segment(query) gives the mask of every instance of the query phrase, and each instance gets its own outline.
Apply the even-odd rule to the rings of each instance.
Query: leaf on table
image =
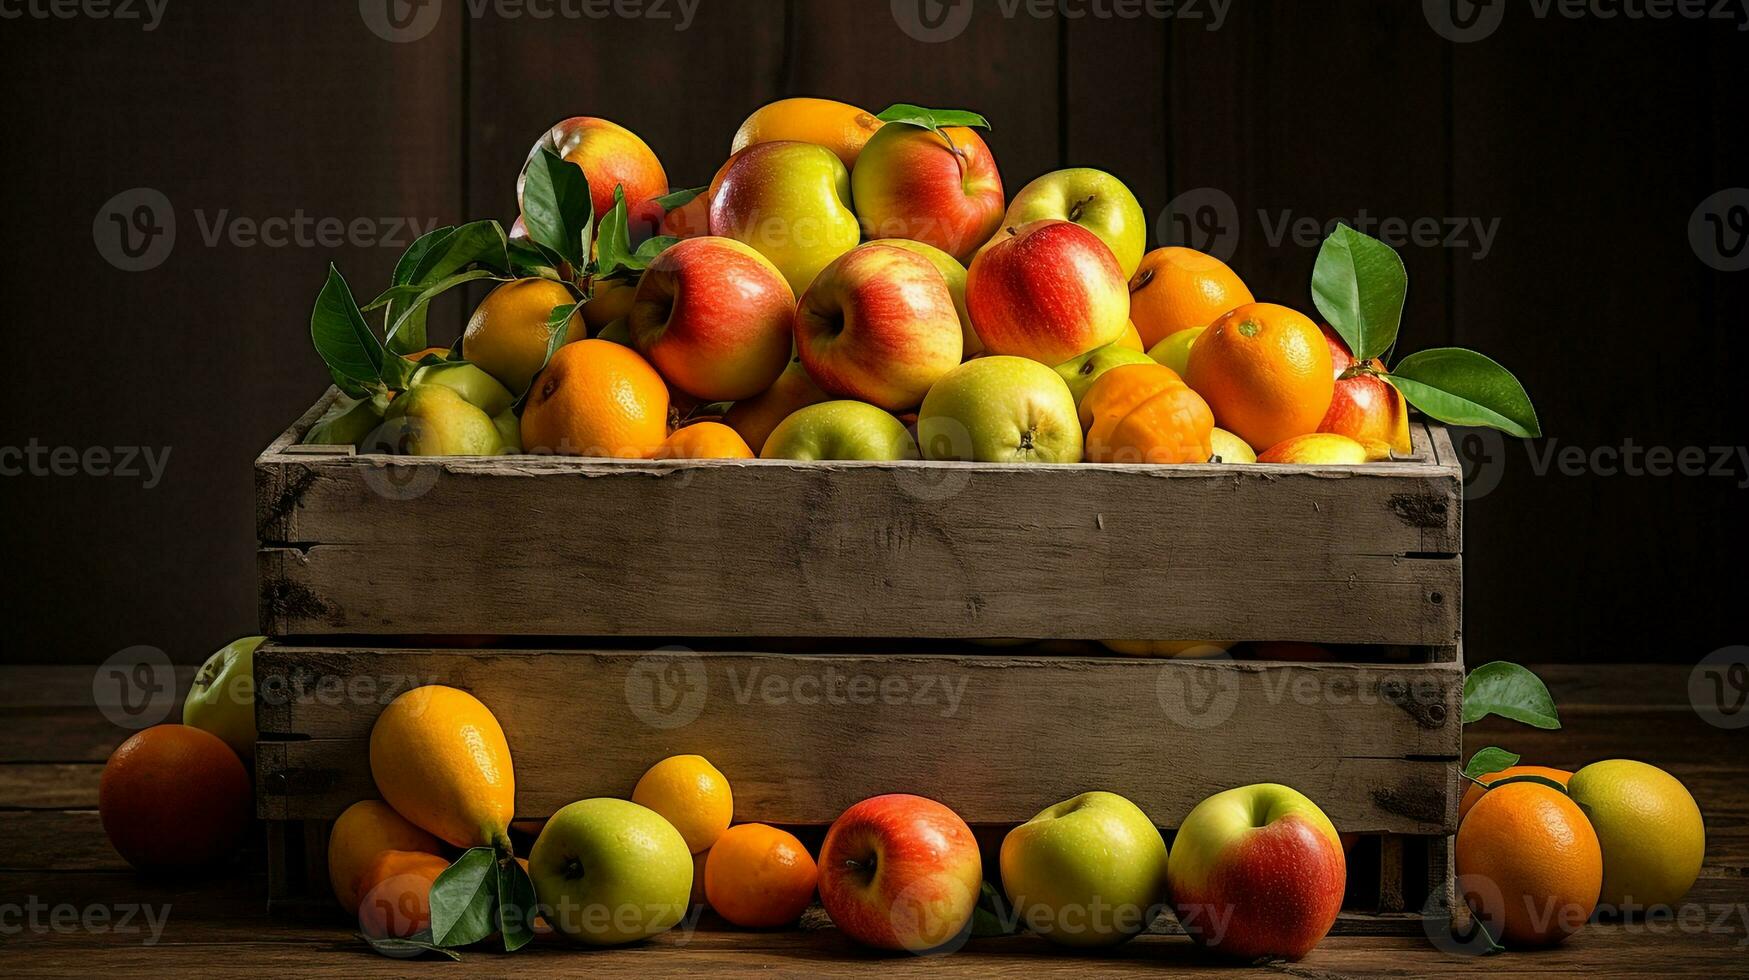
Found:
[[[490,847],[475,847],[463,853],[433,882],[429,898],[433,944],[442,947],[466,946],[483,940],[495,931],[497,898],[496,851]]]

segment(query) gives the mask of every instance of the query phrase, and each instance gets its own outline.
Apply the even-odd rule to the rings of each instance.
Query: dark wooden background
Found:
[[[147,446],[172,452],[160,485],[117,476],[0,476],[6,523],[6,662],[98,661],[127,646],[151,644],[186,662],[255,627],[251,458],[322,391],[326,377],[307,340],[307,309],[331,259],[366,293],[385,280],[400,247],[208,244],[202,229],[223,218],[511,219],[515,170],[542,127],[571,114],[603,115],[635,128],[659,152],[676,187],[708,181],[745,114],[777,96],[815,93],[878,109],[896,101],[983,110],[1009,190],[1059,165],[1094,165],[1120,174],[1153,214],[1173,200],[1233,202],[1233,262],[1260,297],[1308,308],[1313,248],[1272,237],[1282,217],[1497,220],[1493,249],[1404,246],[1413,286],[1402,351],[1454,343],[1481,348],[1517,371],[1537,401],[1549,438],[1535,444],[1467,439],[1479,464],[1468,518],[1467,643],[1472,659],[1692,661],[1747,637],[1740,603],[1749,464],[1737,457],[1728,476],[1568,474],[1538,465],[1545,451],[1738,446],[1745,444],[1744,363],[1749,274],[1714,272],[1688,243],[1688,219],[1705,197],[1749,182],[1749,39],[1736,22],[1540,17],[1514,3],[1492,36],[1461,45],[1443,39],[1415,0],[1328,3],[1233,1],[1216,31],[1211,0],[1182,5],[1182,19],[1036,18],[1010,0],[974,0],[969,26],[954,40],[924,44],[904,32],[889,0],[702,0],[686,31],[672,18],[532,18],[447,0],[426,37],[394,44],[371,32],[362,4],[170,0],[158,25],[92,18],[0,20],[0,77],[6,96],[5,220],[0,222],[8,351],[0,446]],[[173,203],[178,237],[167,262],[146,272],[118,271],[96,249],[93,222],[116,193],[154,187]],[[462,308],[454,303],[437,318],[439,339],[453,336]],[[445,570],[406,568],[407,589]],[[1112,9],[1069,0],[1072,12]]]

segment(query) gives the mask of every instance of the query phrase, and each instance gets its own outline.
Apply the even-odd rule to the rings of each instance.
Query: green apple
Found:
[[[1127,364],[1148,364],[1154,362],[1147,354],[1115,344],[1109,344],[1095,349],[1056,366],[1054,370],[1067,382],[1077,407],[1096,380],[1110,369]]]
[[[1178,331],[1166,337],[1148,351],[1148,356],[1156,362],[1173,370],[1182,377],[1186,371],[1192,346],[1205,331],[1207,327],[1195,327]]]
[[[383,415],[389,403],[385,394],[356,400],[342,393],[305,435],[302,442],[308,445],[346,445],[361,446],[383,421]]]
[[[596,798],[575,802],[560,809],[547,822],[529,853],[528,868],[544,917],[559,932],[580,943],[597,946],[619,945],[644,939],[670,929],[685,917],[690,903],[693,872],[693,857],[683,837],[665,818],[644,806],[620,799]]]
[[[767,459],[816,460],[913,460],[920,458],[917,446],[909,431],[895,416],[871,404],[849,400],[835,400],[804,407],[785,418],[769,435],[762,448],[761,457]]]
[[[511,409],[516,397],[494,377],[470,362],[457,361],[426,366],[417,370],[412,377],[411,386],[415,388],[426,385],[440,385],[451,389],[489,416],[497,416]]]
[[[1064,945],[1083,947],[1115,945],[1145,930],[1166,902],[1168,852],[1160,832],[1142,810],[1121,795],[1099,791],[1085,793],[1045,809],[1007,834],[999,852],[1003,888],[1020,921],[1032,931]]]
[[[1105,242],[1117,259],[1126,279],[1133,276],[1141,264],[1146,245],[1147,219],[1137,198],[1123,183],[1109,173],[1089,168],[1073,168],[1048,173],[1033,180],[1011,200],[1002,226],[1016,228],[1036,220],[1049,219],[1067,220],[1083,226]]]
[[[963,345],[963,357],[968,358],[983,352],[984,348],[976,333],[971,321],[966,300],[967,268],[946,252],[929,244],[909,239],[892,238],[879,240],[882,244],[909,250],[928,258],[938,269],[946,280],[961,322]]]
[[[265,640],[264,636],[251,636],[236,640],[212,654],[203,664],[195,676],[183,707],[183,724],[204,730],[221,738],[246,764],[253,761],[257,731],[256,727],[253,667],[253,652]]]
[[[925,459],[1028,463],[1068,463],[1082,460],[1083,436],[1074,398],[1066,382],[1053,369],[1029,358],[999,355],[980,357],[959,366],[935,383],[925,398],[918,417],[919,444]]]
[[[415,456],[475,456],[494,455],[503,451],[503,439],[491,416],[446,385],[434,383],[416,386],[396,396],[385,416],[385,425],[374,440],[377,444]]]

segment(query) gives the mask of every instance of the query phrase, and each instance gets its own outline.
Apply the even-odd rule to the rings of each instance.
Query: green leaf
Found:
[[[708,186],[672,191],[653,200],[666,212],[675,210],[688,204],[696,198],[708,191]]]
[[[589,253],[589,241],[595,218],[591,201],[591,192],[582,168],[565,160],[543,145],[528,162],[523,195],[523,216],[532,241],[548,247],[575,267],[581,268]]]
[[[396,959],[412,959],[427,955],[439,955],[457,962],[461,961],[461,956],[453,951],[438,946],[432,942],[429,930],[425,930],[409,938],[376,938],[360,933],[356,934],[358,938],[370,945],[373,950],[384,956]]]
[[[372,393],[367,387],[352,379],[344,377],[330,366],[329,371],[332,379],[337,388],[346,395],[356,399],[369,397]]]
[[[1488,774],[1502,771],[1518,763],[1521,756],[1493,746],[1488,746],[1477,751],[1463,770],[1463,775],[1472,780]]]
[[[1356,360],[1364,363],[1385,353],[1395,342],[1401,322],[1408,287],[1406,269],[1399,254],[1387,244],[1341,224],[1322,244],[1315,266],[1312,283],[1315,304],[1335,332],[1343,338]]]
[[[560,272],[560,266],[564,264],[564,259],[551,249],[526,239],[511,240],[508,247],[512,274],[520,278],[540,278],[561,282],[565,281]]]
[[[388,329],[388,336],[391,341],[408,329],[408,325],[415,315],[422,317],[431,300],[449,290],[466,283],[486,279],[507,281],[506,277],[493,270],[477,269],[456,274],[427,285],[400,307],[399,314]],[[411,287],[393,287],[398,290]]]
[[[1533,438],[1542,435],[1537,415],[1522,384],[1502,366],[1480,353],[1459,348],[1437,348],[1406,356],[1382,378],[1399,390],[1409,402],[1426,414],[1446,424],[1491,427],[1520,438]]]
[[[435,244],[452,235],[455,230],[454,226],[445,226],[424,234],[409,247],[398,262],[391,279],[393,285],[411,284],[419,266]]]
[[[668,236],[657,236],[646,240],[640,244],[634,253],[634,258],[643,264],[639,268],[647,268],[649,263],[667,249],[680,242],[679,238]]]
[[[449,230],[447,234],[433,241],[421,258],[408,282],[418,284],[431,284],[476,264],[507,274],[510,269],[508,255],[508,238],[503,228],[497,221],[488,219],[468,223]]]
[[[475,847],[465,852],[433,882],[430,892],[431,930],[434,944],[443,947],[465,946],[483,940],[495,930],[497,898],[496,851],[490,847]]]
[[[1543,682],[1531,671],[1515,663],[1495,661],[1477,667],[1466,676],[1463,694],[1463,724],[1470,724],[1492,714],[1546,730],[1559,730],[1561,726],[1553,699]]]
[[[498,925],[506,952],[515,952],[535,939],[534,924],[537,913],[538,899],[532,882],[528,874],[515,859],[505,854],[497,862]]]
[[[877,118],[885,122],[914,125],[938,132],[943,127],[952,126],[978,128],[988,130],[992,128],[985,117],[977,113],[965,110],[943,109],[931,109],[904,103],[897,103],[878,114]]]
[[[357,387],[369,388],[380,384],[386,353],[382,344],[368,327],[348,286],[336,267],[331,264],[326,282],[320,292],[311,315],[311,335],[314,346],[337,380],[345,379]]]
[[[629,211],[622,185],[616,185],[614,192],[615,205],[600,221],[596,249],[597,275],[606,276],[618,271],[632,268],[629,226]]]

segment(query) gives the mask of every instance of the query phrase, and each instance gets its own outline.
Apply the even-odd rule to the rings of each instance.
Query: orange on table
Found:
[[[731,155],[757,143],[793,140],[824,145],[838,156],[847,168],[853,168],[864,145],[885,124],[874,115],[856,106],[828,99],[798,97],[779,100],[755,110],[741,125],[733,138]]]
[[[729,826],[732,819],[733,803],[731,787],[725,776],[704,757],[697,755],[675,755],[662,760],[653,766],[640,778],[631,796],[631,801],[655,811],[676,828],[693,854],[710,849]]]
[[[799,840],[790,833],[760,823],[735,825],[724,832],[711,849],[705,868],[705,891],[710,907],[731,923],[749,928],[768,928],[794,924],[813,899],[818,880],[817,864]]]
[[[722,422],[704,421],[687,425],[674,431],[656,453],[655,459],[753,459],[755,455],[740,434]]]
[[[1486,790],[1461,823],[1455,842],[1455,865],[1458,889],[1496,940],[1507,946],[1549,945],[1560,942],[1583,926],[1596,907],[1602,884],[1602,856],[1598,838],[1584,812],[1563,792],[1537,783],[1521,782]]]
[[[381,800],[358,801],[346,809],[332,826],[327,847],[327,862],[330,883],[337,901],[348,914],[357,914],[359,902],[358,880],[376,856],[386,851],[418,851],[433,854],[440,853],[443,846],[436,836],[414,825]]]
[[[112,752],[99,778],[98,808],[101,825],[114,848],[131,866],[142,871],[188,872],[228,858],[238,845],[253,815],[251,778],[237,754],[219,737],[202,729],[179,724],[160,724],[135,733]]]
[[[451,863],[440,856],[420,851],[388,850],[379,853],[363,871],[353,886],[360,898],[357,910],[360,931],[369,938],[410,938],[430,926],[430,891],[433,883]]]
[[[1085,452],[1089,462],[1170,463],[1206,463],[1212,456],[1211,439],[1215,421],[1206,401],[1185,385],[1176,372],[1155,362],[1120,365],[1103,373],[1087,391],[1079,406],[1080,421],[1086,433]]]
[[[1236,273],[1218,258],[1190,248],[1169,245],[1148,253],[1130,281],[1131,317],[1139,332],[1144,349],[1151,349],[1165,338],[1183,330],[1207,326],[1220,316],[1236,308],[1255,302],[1253,294]]]
[[[589,339],[563,345],[531,388],[520,426],[524,447],[528,452],[615,458],[650,458],[668,436],[669,392],[660,375],[636,351],[608,341]]]
[[[495,378],[513,393],[519,394],[526,390],[545,358],[551,333],[548,327],[549,316],[556,307],[575,303],[575,296],[562,284],[545,279],[527,278],[504,283],[487,295],[471,316],[462,336],[462,356]],[[586,327],[580,315],[574,312],[567,324],[567,341],[579,340],[586,335]]]
[[[1207,401],[1218,425],[1244,439],[1260,453],[1288,439],[1317,431],[1335,395],[1331,351],[1317,325],[1303,314],[1280,305],[1253,302],[1216,318],[1191,349],[1184,381]]]
[[[1546,777],[1565,786],[1571,778],[1572,773],[1566,770],[1534,765],[1518,765],[1479,777],[1481,783],[1488,783],[1498,779],[1502,779],[1520,775],[1534,775]],[[1469,783],[1461,799],[1458,816],[1460,825],[1467,814],[1482,798],[1487,790],[1475,783]]]

